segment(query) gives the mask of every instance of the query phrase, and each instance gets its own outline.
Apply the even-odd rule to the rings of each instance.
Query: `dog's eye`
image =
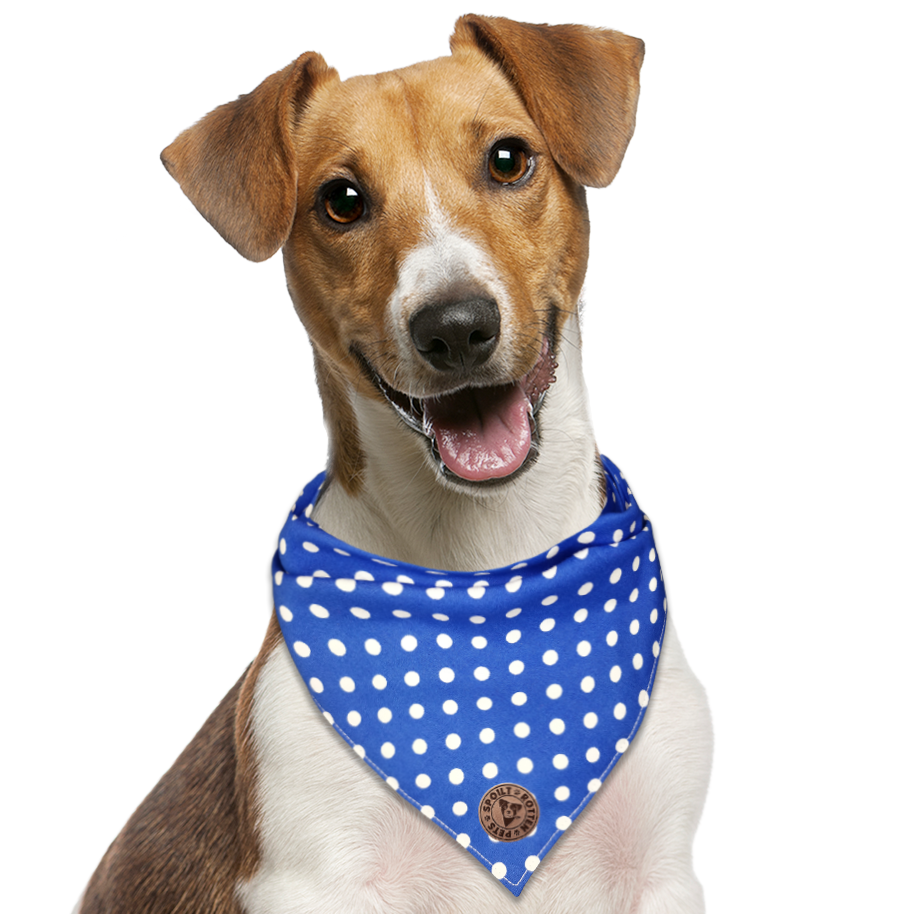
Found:
[[[323,203],[326,213],[333,221],[343,224],[348,224],[354,222],[362,216],[365,210],[365,203],[363,195],[353,184],[347,181],[337,181],[330,184],[324,191],[322,195]]]
[[[488,168],[490,176],[500,184],[511,184],[515,183],[525,176],[530,168],[531,158],[518,142],[502,141],[491,148],[488,159]]]

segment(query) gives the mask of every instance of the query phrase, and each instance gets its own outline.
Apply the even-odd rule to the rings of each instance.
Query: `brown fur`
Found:
[[[221,106],[184,132],[162,153],[163,162],[204,217],[245,257],[261,261],[283,247],[288,286],[296,309],[310,336],[330,440],[330,473],[351,494],[358,493],[364,458],[347,386],[381,400],[364,369],[366,359],[391,387],[417,397],[439,394],[441,380],[423,359],[404,366],[387,308],[405,253],[419,245],[430,203],[425,192],[428,175],[452,221],[492,257],[512,303],[510,365],[479,368],[479,383],[504,384],[520,378],[535,365],[552,322],[558,334],[581,293],[588,250],[588,224],[583,184],[605,185],[614,177],[633,129],[642,43],[617,33],[574,26],[546,27],[468,15],[459,20],[452,42],[453,55],[393,72],[341,81],[318,54],[306,53],[237,101]],[[256,768],[249,726],[254,685],[264,661],[281,636],[274,618],[257,659],[113,842],[89,885],[81,912],[90,914],[239,914],[233,889],[258,868]],[[491,145],[506,138],[521,138],[536,158],[536,168],[522,189],[496,186],[487,178],[485,162]],[[368,200],[367,216],[349,231],[330,225],[321,210],[319,188],[337,177],[355,182]]]

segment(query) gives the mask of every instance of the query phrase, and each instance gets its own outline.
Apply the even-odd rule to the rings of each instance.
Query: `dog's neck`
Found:
[[[605,487],[590,421],[583,379],[577,319],[567,321],[559,348],[556,379],[540,412],[541,441],[537,461],[515,481],[476,494],[446,486],[428,460],[427,445],[417,434],[404,426],[390,407],[352,391],[351,398],[364,459],[360,492],[353,497],[331,478],[314,510],[313,518],[328,532],[353,545],[377,554],[439,570],[483,570],[526,559],[590,524],[602,509]]]

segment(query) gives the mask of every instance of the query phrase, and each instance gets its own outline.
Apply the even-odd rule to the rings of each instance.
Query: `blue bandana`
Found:
[[[314,700],[334,729],[383,780],[471,853],[517,896],[545,855],[590,801],[636,734],[649,701],[666,620],[664,587],[651,529],[618,468],[604,457],[608,497],[602,514],[586,529],[523,563],[476,573],[431,570],[369,554],[329,535],[309,518],[325,474],[318,475],[304,490],[285,525],[273,563],[275,607],[289,651]]]

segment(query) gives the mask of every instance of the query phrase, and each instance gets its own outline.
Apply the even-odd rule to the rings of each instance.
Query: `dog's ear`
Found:
[[[452,51],[473,45],[500,66],[520,95],[532,118],[542,132],[557,163],[580,184],[599,187],[608,185],[616,174],[634,130],[639,87],[639,73],[644,53],[644,42],[615,31],[597,29],[576,25],[533,25],[501,18],[466,15],[458,20],[450,42]]]
[[[252,261],[262,261],[273,255],[287,240],[295,216],[297,177],[292,134],[316,85],[326,78],[339,79],[318,53],[306,53],[282,70],[268,77],[252,92],[217,108],[184,132],[161,153],[163,164],[204,218],[241,254]]]

